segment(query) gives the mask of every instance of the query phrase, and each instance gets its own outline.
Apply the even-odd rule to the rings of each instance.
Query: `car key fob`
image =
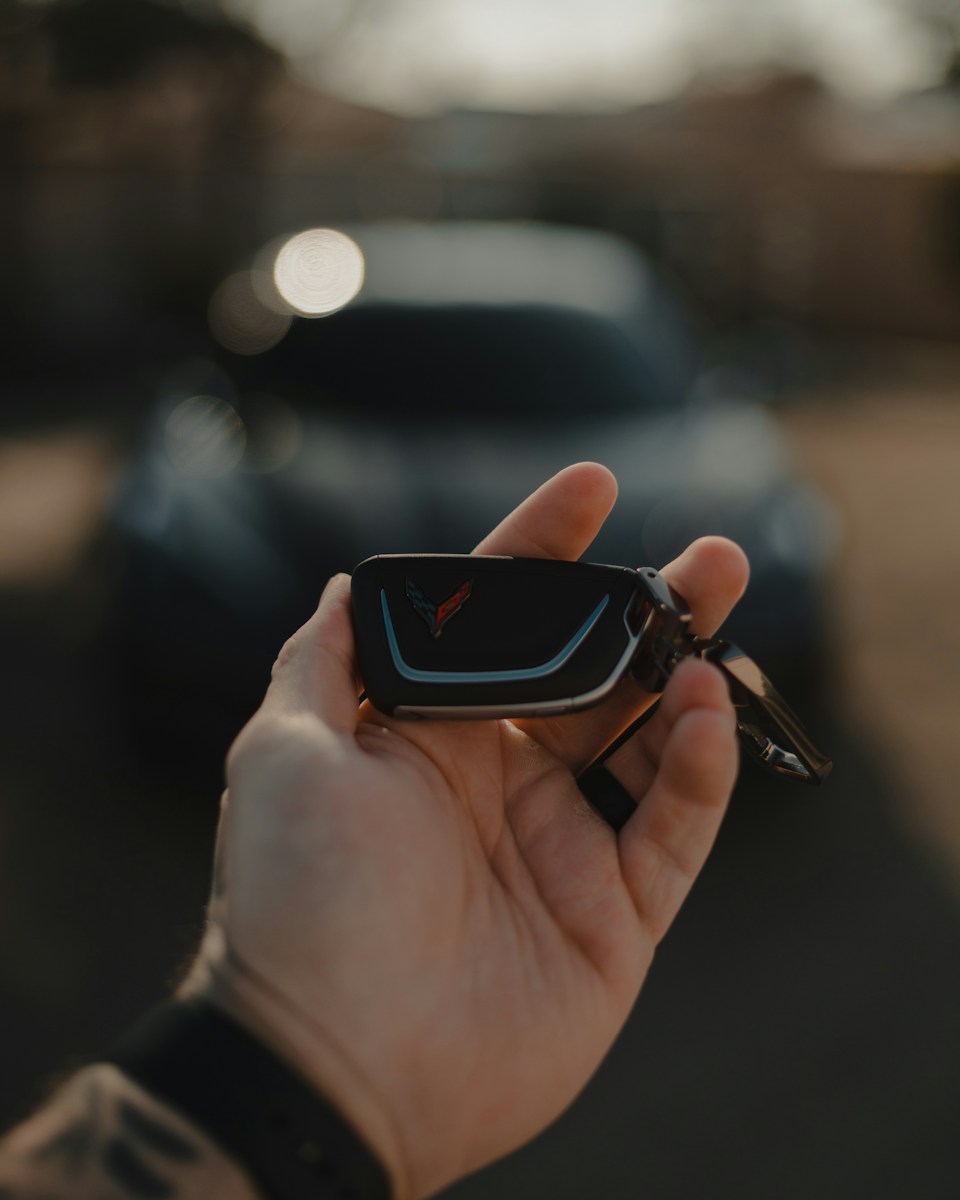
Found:
[[[689,609],[656,570],[553,560],[464,555],[381,555],[363,561],[352,575],[352,602],[359,663],[369,701],[383,713],[402,717],[467,718],[551,715],[577,711],[602,701],[628,672],[651,694],[661,691],[677,664],[692,654],[713,663],[726,678],[736,712],[741,743],[752,757],[777,775],[817,786],[828,776],[832,764],[758,666],[737,647],[720,638],[700,638],[691,631]],[[652,708],[623,732],[579,779],[598,774],[603,762],[651,715]]]
[[[635,571],[622,567],[553,560],[461,555],[381,555],[366,560],[355,569],[352,583],[353,611],[360,668],[368,697],[379,710],[390,715],[455,718],[558,714],[585,708],[602,700],[625,674],[640,642],[643,618]]]

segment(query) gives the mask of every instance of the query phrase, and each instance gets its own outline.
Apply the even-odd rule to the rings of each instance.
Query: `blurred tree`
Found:
[[[0,96],[9,102],[0,107],[0,255],[6,284],[0,303],[0,329],[13,334],[6,369],[50,376],[58,359],[58,336],[94,360],[109,340],[114,358],[148,328],[140,302],[166,314],[202,310],[210,277],[231,261],[251,208],[257,209],[260,175],[251,172],[243,205],[237,201],[237,170],[258,160],[264,95],[283,76],[284,58],[252,31],[212,6],[186,5],[173,0],[0,0]],[[47,327],[50,278],[44,287],[38,261],[56,262],[58,283],[65,295],[97,297],[109,291],[107,263],[121,264],[133,290],[111,319],[130,321],[130,329],[104,328],[98,336],[73,337],[62,320],[53,331]],[[71,206],[59,198],[79,185],[81,202]],[[72,176],[77,163],[99,168]],[[137,169],[122,176],[113,172],[119,164]],[[64,371],[73,371],[73,359],[64,359]],[[66,238],[69,257],[58,249]]]
[[[44,10],[44,29],[52,50],[55,83],[67,87],[107,87],[127,81],[158,61],[187,53],[220,58],[239,56],[266,66],[280,66],[282,57],[248,30],[211,9],[202,9],[156,0],[57,0]]]
[[[212,7],[229,18],[242,20],[295,64],[301,74],[322,88],[325,82],[325,68],[333,62],[355,35],[384,23],[384,19],[399,11],[404,14],[413,10],[418,0],[323,0],[322,4],[308,0],[194,0]]]

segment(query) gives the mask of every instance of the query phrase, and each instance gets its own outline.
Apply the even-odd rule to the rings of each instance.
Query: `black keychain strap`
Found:
[[[677,664],[685,657],[696,655],[716,666],[725,677],[736,712],[738,737],[744,750],[760,765],[774,774],[813,786],[821,784],[831,772],[832,760],[814,744],[802,723],[757,664],[733,643],[721,638],[698,638],[689,629],[689,611],[684,600],[651,568],[642,568],[639,574],[651,615],[632,674],[649,691],[660,691]],[[620,831],[638,805],[629,792],[603,764],[656,714],[659,698],[625,730],[578,776],[578,786],[591,804],[615,831]]]
[[[702,639],[690,637],[690,651],[717,666],[726,679],[736,713],[738,737],[743,748],[761,766],[777,775],[813,786],[820,785],[832,770],[832,760],[814,744],[799,720],[757,665],[734,644],[722,639]],[[603,764],[655,715],[660,703],[658,698],[644,713],[621,733],[577,778],[578,786],[593,806],[614,830],[619,831],[636,808],[637,802]]]
[[[636,810],[637,803],[626,788],[602,765],[593,765],[578,777],[577,782],[578,786],[591,805],[610,827],[616,832],[620,831]]]

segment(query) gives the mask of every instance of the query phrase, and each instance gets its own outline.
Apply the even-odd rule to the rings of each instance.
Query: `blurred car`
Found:
[[[586,557],[595,561],[661,565],[701,533],[725,533],[745,547],[753,566],[750,588],[725,630],[788,687],[815,676],[824,646],[819,585],[831,542],[832,516],[821,496],[794,476],[783,437],[770,413],[708,373],[692,322],[661,279],[634,249],[604,233],[531,225],[448,223],[349,230],[364,257],[365,281],[357,299],[322,319],[295,318],[277,343],[257,354],[221,353],[216,360],[183,363],[164,388],[155,423],[116,500],[113,519],[124,561],[114,624],[114,643],[142,729],[191,740],[216,759],[261,695],[282,640],[310,614],[327,576],[378,552],[464,552],[550,474],[574,461],[594,459],[613,469],[621,488],[616,509]]]

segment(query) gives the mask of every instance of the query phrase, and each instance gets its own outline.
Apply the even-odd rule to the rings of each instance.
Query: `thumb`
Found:
[[[351,610],[351,581],[347,574],[338,574],[327,583],[315,614],[283,645],[272,670],[271,681],[262,707],[265,712],[278,715],[308,713],[321,719],[329,728],[342,733],[354,732],[357,723],[359,684]]]

